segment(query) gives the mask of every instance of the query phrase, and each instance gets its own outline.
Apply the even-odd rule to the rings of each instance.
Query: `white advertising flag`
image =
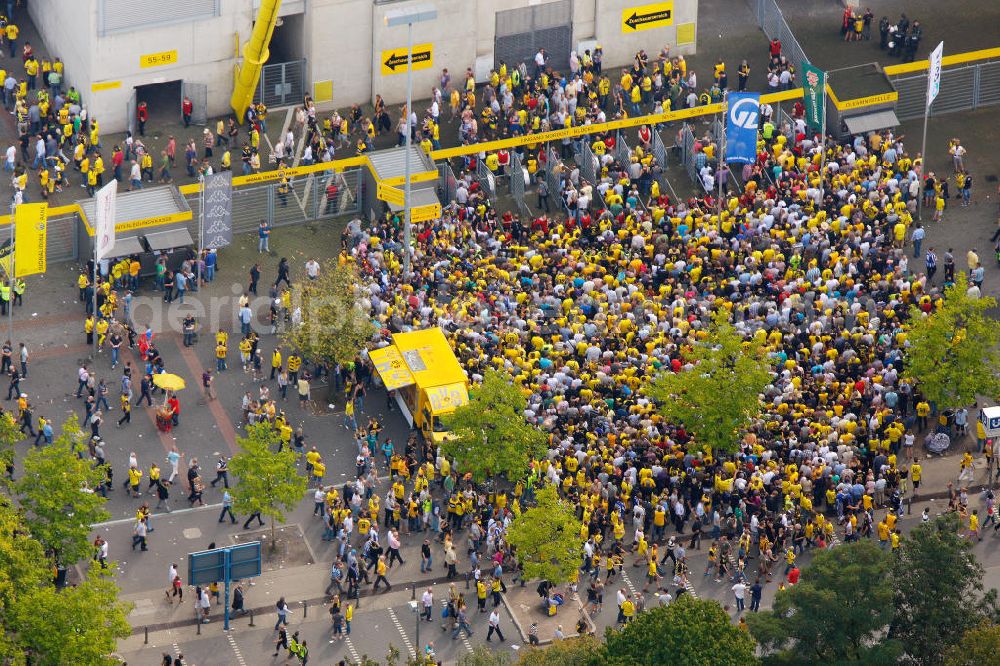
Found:
[[[113,249],[115,242],[115,228],[117,181],[112,179],[109,183],[95,193],[95,219],[94,223],[95,243],[95,260],[99,261],[106,257]]]
[[[927,97],[926,105],[928,110],[939,93],[942,68],[943,46],[943,40],[937,46],[930,55],[929,60]]]

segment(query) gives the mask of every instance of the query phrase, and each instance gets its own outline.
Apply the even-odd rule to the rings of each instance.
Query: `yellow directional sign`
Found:
[[[421,206],[416,206],[411,209],[411,222],[415,223],[430,220],[441,217],[442,208],[440,203],[434,203]]]
[[[404,47],[381,51],[381,72],[383,76],[408,72],[408,58],[407,49]],[[433,43],[426,43],[413,46],[412,53],[412,69],[415,71],[429,68],[433,66]]]
[[[621,23],[623,33],[628,34],[633,32],[673,25],[673,2],[658,2],[634,7],[627,7],[622,10]]]
[[[404,206],[404,190],[385,184],[382,182],[377,182],[377,199],[399,206]]]

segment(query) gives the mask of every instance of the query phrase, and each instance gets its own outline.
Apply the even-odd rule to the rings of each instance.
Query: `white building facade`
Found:
[[[303,94],[310,94],[320,107],[369,103],[378,93],[391,105],[405,100],[407,27],[386,27],[385,12],[415,5],[435,5],[438,19],[413,26],[415,99],[427,98],[446,67],[459,82],[468,67],[483,81],[498,61],[530,60],[540,47],[546,47],[552,67],[568,72],[568,51],[602,45],[605,68],[628,64],[641,47],[654,56],[667,45],[673,54],[695,52],[698,0],[548,0],[283,0],[258,93],[271,108],[301,103]],[[179,118],[182,97],[187,94],[195,104],[194,122],[229,113],[235,67],[241,62],[242,43],[249,37],[261,0],[30,0],[29,11],[50,52],[66,62],[66,84],[78,88],[90,113],[99,119],[106,133],[133,127],[136,102],[146,100],[153,121],[161,114]]]

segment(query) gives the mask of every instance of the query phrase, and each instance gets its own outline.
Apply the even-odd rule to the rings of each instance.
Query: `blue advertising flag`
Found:
[[[728,93],[728,107],[726,117],[726,145],[725,158],[727,162],[744,163],[753,163],[756,158],[757,137],[760,105],[760,93]]]

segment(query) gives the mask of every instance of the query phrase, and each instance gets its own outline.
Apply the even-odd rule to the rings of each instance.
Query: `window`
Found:
[[[99,5],[98,28],[100,36],[110,34],[127,32],[176,23],[207,19],[219,16],[221,11],[221,0],[174,0],[170,2],[123,0],[98,0]]]

